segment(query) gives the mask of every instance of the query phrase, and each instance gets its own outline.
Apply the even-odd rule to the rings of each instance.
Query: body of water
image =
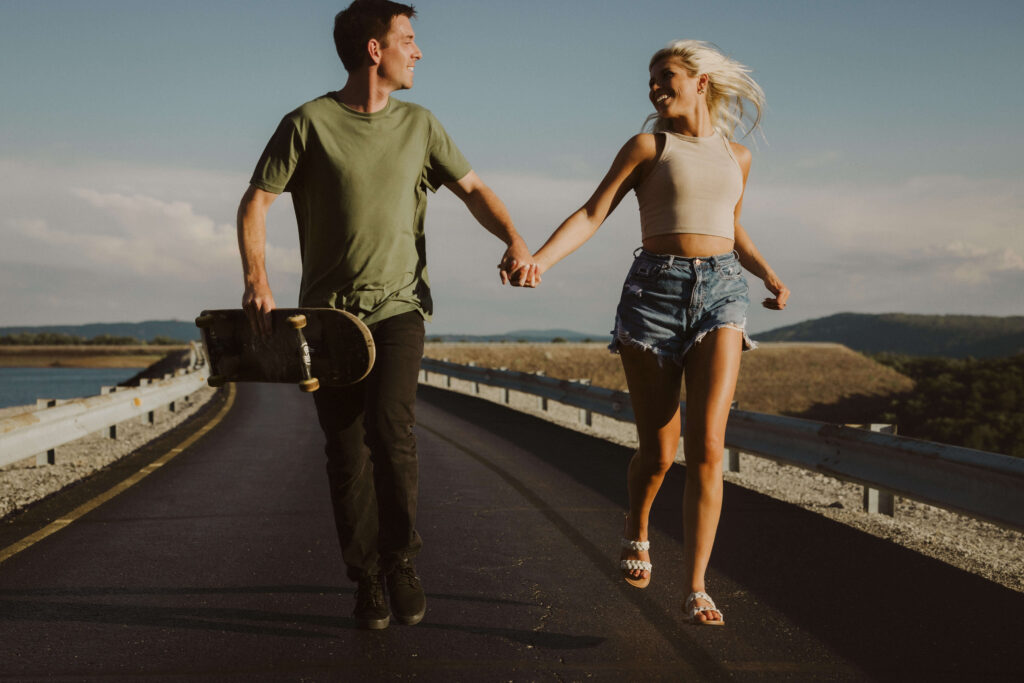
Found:
[[[24,405],[34,405],[37,398],[67,399],[98,395],[102,386],[113,386],[137,374],[142,368],[5,368],[0,368],[0,408]]]

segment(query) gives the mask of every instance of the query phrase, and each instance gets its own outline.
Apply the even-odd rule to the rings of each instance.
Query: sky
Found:
[[[722,0],[701,4],[675,0],[420,0],[413,26],[423,54],[412,89],[396,95],[432,109],[479,175],[499,194],[531,249],[537,249],[560,222],[587,200],[621,146],[640,129],[651,108],[646,95],[650,55],[674,38],[706,39],[750,67],[768,96],[762,132],[741,139],[754,152],[741,223],[793,294],[785,312],[762,310],[763,284],[752,278],[749,325],[753,333],[841,312],[1024,315],[1024,133],[1019,122],[1024,105],[1024,2]],[[331,40],[333,17],[347,2],[205,0],[0,0],[0,326],[190,319],[204,309],[240,306],[242,281],[234,227],[236,207],[263,147],[282,116],[302,103],[343,85],[346,77]],[[501,287],[495,271],[504,246],[475,222],[463,204],[444,188],[430,199],[427,220],[428,263],[436,308],[429,334],[486,334],[557,327],[602,336],[612,327],[615,305],[640,235],[636,200],[629,195],[590,241],[550,271],[537,291]],[[294,216],[287,193],[272,206],[268,220],[268,271],[278,306],[296,305],[301,267]]]

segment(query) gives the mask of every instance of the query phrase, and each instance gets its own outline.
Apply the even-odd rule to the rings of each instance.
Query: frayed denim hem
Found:
[[[758,345],[755,341],[751,339],[746,330],[745,319],[742,324],[738,324],[730,322],[721,323],[707,330],[701,332],[695,339],[690,348],[700,343],[703,338],[708,334],[719,329],[733,329],[741,332],[743,340],[743,351],[748,351],[756,349]]]
[[[626,346],[654,354],[658,360],[659,366],[663,367],[666,359],[670,359],[678,365],[682,366],[682,357],[676,355],[647,343],[635,339],[630,336],[627,331],[617,328],[612,332],[613,337],[607,348],[612,354],[619,354],[621,346]]]

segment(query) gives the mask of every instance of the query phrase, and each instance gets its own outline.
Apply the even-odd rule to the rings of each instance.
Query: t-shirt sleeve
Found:
[[[258,162],[249,183],[257,188],[277,194],[290,190],[296,182],[305,145],[299,124],[292,113],[283,119],[269,141]]]
[[[433,193],[445,183],[459,180],[473,169],[440,123],[433,115],[429,113],[430,125],[430,133],[424,176],[425,184]]]

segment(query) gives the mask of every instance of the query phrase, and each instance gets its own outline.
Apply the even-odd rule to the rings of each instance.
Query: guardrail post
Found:
[[[510,405],[510,389],[506,387],[501,387],[501,394],[502,402],[506,405]],[[498,368],[498,371],[504,373],[508,371],[508,367],[502,366]]]
[[[55,449],[48,449],[45,453],[41,453],[36,456],[36,465],[39,466],[55,464]]]
[[[172,413],[176,412],[176,408],[177,402],[172,400],[169,404],[169,409]]]
[[[147,416],[146,422],[151,426],[155,424],[155,411],[148,411]]]
[[[548,398],[541,396],[537,396],[537,405],[539,410],[543,412],[548,412]],[[543,376],[546,374],[542,371],[537,371],[533,373],[536,376]]]
[[[870,514],[884,514],[891,517],[895,517],[895,497],[891,492],[881,489],[865,486],[863,492],[863,505],[864,511]],[[896,426],[891,424],[871,424],[866,426],[872,431],[896,435]]]
[[[473,392],[476,396],[480,394],[480,384],[477,380],[472,382],[473,388]],[[468,362],[467,365],[469,367],[476,367],[476,362]]]
[[[589,427],[593,425],[593,413],[591,410],[584,408],[580,408],[578,413],[579,421],[582,424]],[[570,381],[585,386],[591,386],[591,380],[586,378],[571,379]]]
[[[117,438],[117,425],[110,425],[108,432],[108,438],[116,440]]]
[[[726,448],[724,451],[722,464],[723,466],[723,472],[727,472],[736,473],[740,472],[740,452],[734,449]]]

